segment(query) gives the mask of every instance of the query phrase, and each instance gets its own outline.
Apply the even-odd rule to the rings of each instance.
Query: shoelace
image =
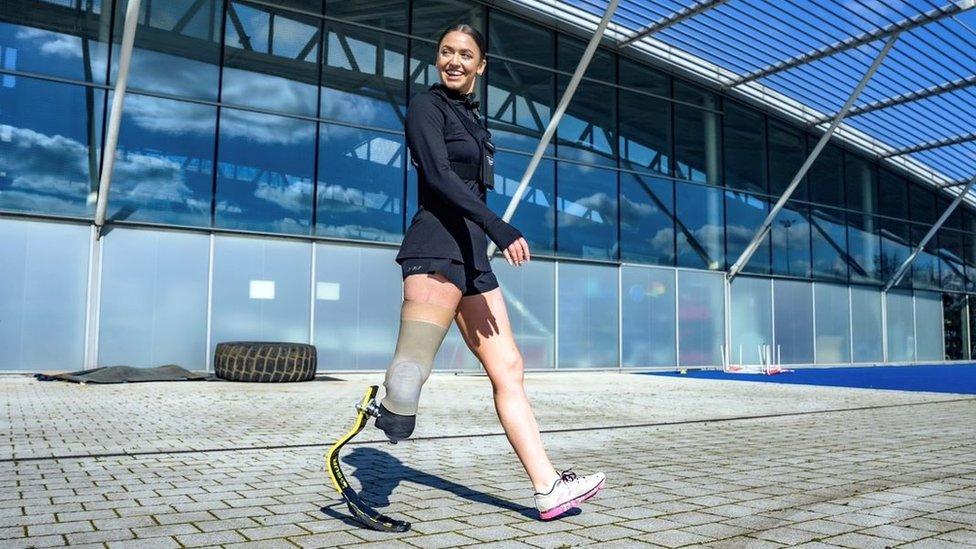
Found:
[[[578,477],[570,468],[560,473],[560,480],[566,482],[570,482],[574,481],[578,479]]]

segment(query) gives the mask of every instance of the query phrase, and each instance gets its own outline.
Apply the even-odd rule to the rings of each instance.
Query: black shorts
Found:
[[[468,267],[463,263],[451,259],[433,258],[407,258],[402,260],[401,267],[403,279],[410,275],[429,273],[438,273],[442,275],[459,288],[464,296],[476,295],[485,293],[499,287],[496,277],[491,271],[483,271]]]

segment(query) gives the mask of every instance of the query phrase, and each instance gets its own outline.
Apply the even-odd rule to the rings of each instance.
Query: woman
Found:
[[[599,492],[606,477],[601,473],[580,477],[569,471],[558,474],[547,457],[535,419],[523,387],[523,362],[513,337],[503,297],[488,260],[486,235],[497,245],[510,265],[520,266],[531,259],[528,245],[522,234],[486,206],[486,188],[492,185],[493,148],[488,131],[480,124],[473,95],[477,78],[486,68],[484,36],[466,24],[448,28],[439,39],[436,64],[442,82],[413,97],[406,120],[406,140],[419,175],[419,208],[406,234],[397,257],[404,280],[400,327],[394,358],[385,375],[385,394],[376,423],[393,442],[407,438],[413,433],[421,388],[431,372],[433,360],[453,319],[456,323],[467,345],[483,365],[492,384],[495,407],[505,433],[535,488],[535,501],[542,519],[551,520]]]

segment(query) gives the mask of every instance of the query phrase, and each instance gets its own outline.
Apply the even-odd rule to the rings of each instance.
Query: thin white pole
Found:
[[[127,84],[141,0],[128,0],[120,51],[120,58],[118,72],[106,135],[96,208],[95,223],[99,239],[105,222],[109,192],[118,140],[118,136]]]
[[[602,19],[590,40],[552,117],[510,202],[502,218],[505,222],[510,222],[518,205],[526,190],[529,182],[541,161],[543,155],[550,142],[563,115],[568,107],[583,76],[592,58],[617,7],[619,0],[611,0]],[[492,257],[498,248],[491,242],[488,248],[488,258]]]
[[[749,244],[728,271],[727,276],[730,280],[734,278],[748,262],[760,245],[776,217],[788,201],[835,131],[842,121],[900,36],[900,32],[891,36],[884,47],[860,81],[841,110],[837,113],[827,131],[820,139],[789,185],[765,219]]]

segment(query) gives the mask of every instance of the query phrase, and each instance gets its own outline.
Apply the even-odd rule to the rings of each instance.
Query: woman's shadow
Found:
[[[473,502],[489,504],[508,511],[515,511],[527,518],[537,520],[539,517],[536,509],[499,498],[493,495],[478,491],[445,479],[408,466],[395,457],[384,451],[369,447],[357,447],[341,461],[356,468],[352,476],[359,480],[363,490],[359,495],[367,503],[378,508],[386,507],[390,504],[389,497],[402,479],[446,491]],[[334,505],[320,508],[323,513],[348,523],[360,525],[346,515],[333,509]],[[574,509],[563,516],[574,516],[580,513],[580,509]]]

